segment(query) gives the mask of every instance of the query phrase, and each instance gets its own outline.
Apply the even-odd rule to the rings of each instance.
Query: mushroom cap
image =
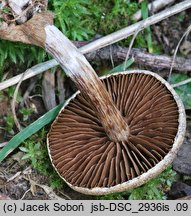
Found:
[[[184,107],[179,97],[170,84],[158,75],[149,71],[141,70],[132,70],[101,77],[101,79],[114,102],[129,126],[130,132],[129,139],[124,142],[114,142],[109,139],[104,130],[95,113],[93,108],[79,91],[74,94],[66,103],[53,123],[47,138],[48,149],[50,158],[54,167],[62,179],[73,189],[84,194],[99,195],[122,191],[140,186],[160,173],[171,163],[176,155],[179,148],[183,142],[186,128],[186,120]]]

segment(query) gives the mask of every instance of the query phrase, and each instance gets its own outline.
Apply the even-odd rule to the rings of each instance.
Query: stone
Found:
[[[173,169],[179,173],[185,175],[189,175],[187,176],[191,175],[191,143],[189,142],[185,142],[181,147],[179,151],[178,152],[177,156],[173,163]]]
[[[191,196],[191,186],[188,185],[182,182],[174,182],[172,186],[170,192],[169,190],[168,198],[171,199],[176,199],[184,197]]]

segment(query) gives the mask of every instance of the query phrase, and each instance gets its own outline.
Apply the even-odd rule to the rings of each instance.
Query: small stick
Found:
[[[157,14],[150,17],[143,21],[137,23],[125,28],[92,42],[89,44],[84,46],[79,49],[83,54],[91,52],[99,49],[105,46],[111,45],[112,44],[129,36],[133,34],[137,31],[140,27],[141,22],[144,22],[144,25],[141,25],[141,29],[143,29],[162,20],[171,16],[187,9],[191,7],[191,3],[190,0],[187,0],[180,3]],[[58,65],[58,64],[55,59],[45,62],[47,63],[42,63],[35,66],[26,71],[25,75],[25,79],[27,79],[31,77],[41,73],[49,69]],[[22,76],[23,75],[18,75],[8,80],[1,83],[0,84],[0,90],[4,89],[17,83],[18,83]],[[0,36],[3,34],[0,30]]]
[[[175,0],[156,0],[148,4],[148,7],[149,11],[155,12],[158,11],[166,6],[175,2]],[[133,19],[136,21],[139,21],[142,17],[141,10],[139,10],[133,15]]]
[[[26,90],[24,94],[23,95],[21,102],[21,107],[24,106],[25,103],[30,94],[34,88],[38,79],[38,77],[35,77],[31,79],[29,85]]]
[[[122,70],[125,70],[125,67],[130,55],[131,50],[133,46],[135,40],[137,36],[140,31],[141,28],[143,24],[143,22],[139,27],[134,34],[129,46],[128,51],[126,55],[125,60],[124,69]]]
[[[173,89],[174,88],[187,84],[191,82],[191,78],[189,78],[187,79],[182,81],[175,84],[172,84]]]
[[[4,143],[0,143],[0,148],[2,148],[9,142],[2,142]]]
[[[139,65],[148,66],[154,69],[160,69],[158,70],[165,69],[170,69],[173,58],[168,56],[164,55],[151,54],[140,49],[132,48],[130,52],[129,56],[133,57],[135,62]],[[110,60],[110,56],[112,55],[115,61],[125,60],[126,57],[129,49],[124,47],[116,46],[118,45],[113,45],[112,50],[109,46],[99,50],[89,53],[86,56],[87,59],[91,61],[92,60]],[[35,76],[39,74],[58,65],[57,61],[53,59],[36,65],[25,71],[25,75],[23,80],[25,80]],[[183,72],[186,71],[191,71],[191,63],[190,59],[186,59],[181,57],[176,57],[173,65],[173,69]],[[0,83],[0,91],[5,89],[18,83],[21,78],[23,73],[20,74],[4,81]]]
[[[173,6],[170,8],[165,9],[165,10],[150,17],[142,21],[136,23],[127,27],[110,34],[95,41],[83,47],[82,47],[80,51],[84,54],[84,53],[88,53],[94,50],[99,49],[105,46],[115,43],[132,35],[137,31],[137,29],[143,30],[145,28],[149,27],[149,26],[159,22],[182,11],[183,11],[191,7],[191,2],[190,0],[186,0],[182,2]]]
[[[18,83],[14,92],[13,97],[11,104],[11,108],[15,124],[18,130],[21,131],[22,129],[22,128],[19,122],[17,117],[15,108],[16,106],[16,100],[20,86],[24,78],[25,74],[26,73],[23,73],[21,78]]]
[[[23,75],[24,74],[25,74],[23,80],[25,80],[42,73],[43,72],[58,65],[57,61],[53,59],[54,60],[50,60],[46,62],[38,64],[28,69],[24,72],[23,73],[13,77],[0,83],[0,90],[2,90],[7,88],[18,83]]]
[[[43,75],[42,86],[42,96],[43,100],[46,110],[49,110],[55,107],[56,106],[56,102],[55,87],[56,89],[55,82],[55,74],[50,71],[46,71]]]
[[[65,91],[64,80],[64,76],[61,75],[63,75],[62,70],[58,70],[56,73],[57,85],[57,89],[59,93],[58,95],[59,101],[59,103],[63,103],[65,100]]]
[[[178,51],[180,45],[184,38],[187,37],[191,30],[191,24],[187,29],[185,33],[183,35],[179,41],[177,45],[174,53],[173,58],[170,69],[168,79],[169,84],[170,82],[170,80],[172,72],[174,66],[175,58],[176,60],[176,55]]]

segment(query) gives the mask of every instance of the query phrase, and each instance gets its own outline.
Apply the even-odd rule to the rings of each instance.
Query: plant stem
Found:
[[[155,12],[165,7],[166,6],[175,2],[175,0],[155,0],[148,4],[148,7],[149,11],[154,12]],[[133,15],[133,19],[136,21],[138,21],[142,18],[142,14],[140,9],[139,11],[138,11]]]
[[[107,134],[110,139],[115,142],[124,141],[128,139],[129,129],[127,124],[121,115],[120,111],[116,107],[113,102],[111,97],[100,80],[96,73],[86,59],[70,41],[53,25],[49,25],[45,27],[46,38],[45,45],[46,51],[52,55],[60,64],[66,73],[75,83],[78,88],[84,96],[91,104]],[[63,44],[63,46],[59,45]]]

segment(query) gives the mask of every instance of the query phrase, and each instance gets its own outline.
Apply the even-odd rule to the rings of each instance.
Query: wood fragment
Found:
[[[63,103],[65,100],[65,92],[64,81],[64,77],[62,71],[59,69],[56,73],[57,83],[56,87],[57,86],[58,93],[59,103]]]
[[[0,102],[0,117],[2,117],[6,115],[8,111],[8,101],[6,100],[4,100]]]
[[[180,45],[184,38],[188,36],[188,35],[191,31],[191,24],[184,33],[180,40],[179,41],[174,52],[173,59],[171,63],[170,71],[169,72],[168,81],[170,82],[171,75],[172,73],[173,68],[174,70],[174,65],[178,50],[180,46]]]
[[[2,142],[4,143],[0,143],[0,148],[2,148],[9,142]]]
[[[38,77],[33,77],[30,81],[30,82],[24,94],[23,95],[21,102],[21,107],[24,106],[24,105],[30,94],[33,90],[35,86],[38,79]]]
[[[177,4],[158,13],[142,21],[140,21],[134,24],[122,29],[110,34],[91,43],[83,47],[81,50],[82,53],[88,53],[92,51],[93,50],[99,49],[101,48],[117,42],[126,38],[134,34],[137,30],[137,29],[144,29],[163,20],[167,18],[183,11],[191,7],[191,2],[190,0],[186,0],[182,2]]]
[[[155,0],[148,4],[148,7],[149,11],[154,12],[156,12],[170,4],[171,4],[175,2],[175,0]],[[137,11],[133,16],[133,18],[135,21],[139,21],[142,17],[141,10]]]
[[[163,69],[170,69],[170,66],[172,62],[172,57],[165,55],[151,54],[147,52],[143,49],[132,48],[130,53],[130,57],[133,57],[135,62],[136,63],[140,66],[146,66],[150,67],[153,71],[157,72]],[[110,55],[112,55],[114,60],[114,62],[120,62],[121,60],[125,60],[126,55],[128,52],[128,48],[122,47],[113,44],[112,48],[106,47],[94,51],[90,53],[86,54],[86,58],[90,61],[110,60]],[[57,61],[53,59],[36,65],[28,69],[24,72],[25,74],[24,80],[28,79],[39,74],[58,65]],[[188,59],[181,57],[176,57],[175,61],[173,65],[173,69],[181,72],[182,73],[191,72],[191,63],[190,59]],[[21,74],[6,80],[0,83],[0,90],[6,89],[7,88],[18,83],[22,75],[22,72]],[[111,52],[112,49],[112,54]]]
[[[24,77],[23,81],[24,80],[25,80],[37,75],[58,65],[57,61],[55,60],[51,60],[47,61],[48,62],[38,64],[26,70],[25,72],[15,76],[16,77],[13,77],[0,83],[0,90],[2,90],[13,85],[17,84],[20,80],[24,73],[25,74]]]
[[[54,73],[53,73],[50,71],[46,71],[43,76],[42,87],[42,96],[44,103],[45,106],[47,110],[49,110],[55,107],[56,105],[55,87],[55,77]]]
[[[30,19],[37,13],[45,10],[46,8],[47,10],[47,0],[42,1],[34,0],[8,0],[8,4],[9,6],[12,10],[12,14],[14,18],[15,19],[7,20],[11,22],[11,23],[13,22],[20,25],[21,24],[25,23],[26,21]]]
[[[49,12],[43,12],[39,14],[35,14],[34,17],[25,23],[21,25],[17,25],[13,24],[8,25],[7,23],[3,22],[1,23],[0,28],[0,38],[6,40],[14,41],[16,42],[20,42],[28,44],[33,44],[39,46],[43,46],[44,44],[45,38],[44,27],[48,24],[52,24],[53,22],[53,14]],[[34,38],[35,36],[34,31],[38,32],[38,37]],[[30,28],[30,32],[26,30]]]
[[[16,15],[20,15],[22,13],[24,6],[27,6],[25,5],[29,4],[30,0],[8,0],[8,3],[11,8]]]
[[[191,78],[189,78],[185,80],[177,83],[176,84],[172,84],[173,88],[179,87],[183,85],[185,85],[191,82]]]
[[[97,50],[105,46],[115,43],[115,42],[123,39],[133,34],[140,25],[140,22],[137,23],[113,33],[102,38],[92,42],[89,44],[81,48],[80,50],[83,54]],[[14,41],[21,41],[25,43],[31,44],[32,43],[31,39],[26,36],[23,31],[22,32],[21,26],[10,25],[10,26],[4,22],[3,22],[0,27],[0,38],[2,39]],[[190,0],[189,0],[182,2],[155,15],[145,20],[144,23],[143,28],[147,27],[162,20],[175,14],[185,10],[191,6]],[[25,79],[29,78],[53,67],[59,64],[54,60],[50,60],[52,61],[48,61],[45,65],[43,63],[32,68],[28,70],[25,76]],[[0,84],[0,90],[4,89],[15,84],[19,82],[20,78],[23,75],[19,75],[11,79]],[[52,21],[51,22],[53,16],[45,13],[43,16],[47,16],[49,21],[47,22],[51,23]],[[188,62],[182,61],[184,62],[184,66],[190,66]],[[182,69],[180,65],[177,67]],[[46,17],[44,17],[45,19],[46,21]]]
[[[11,102],[11,109],[13,116],[14,121],[16,126],[19,131],[23,130],[22,129],[22,127],[17,117],[16,109],[17,101],[17,97],[19,90],[21,84],[24,78],[25,74],[24,72],[22,75],[22,76],[19,81],[16,87],[14,92],[12,101]]]

